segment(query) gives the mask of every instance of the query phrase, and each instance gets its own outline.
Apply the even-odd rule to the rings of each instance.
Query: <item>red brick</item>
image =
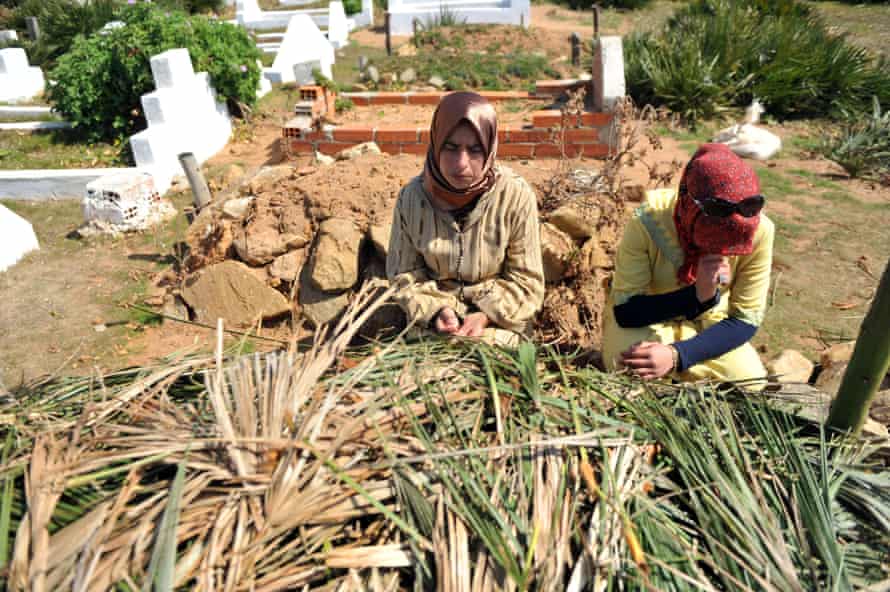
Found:
[[[370,127],[348,127],[344,126],[333,129],[333,138],[335,141],[356,142],[362,143],[372,141],[374,137],[374,128]]]
[[[353,101],[354,106],[366,106],[371,105],[369,96],[365,95],[359,95],[357,96],[350,96],[346,97]]]
[[[418,142],[418,132],[417,128],[412,127],[410,128],[399,128],[377,129],[375,135],[375,141],[380,142]]]
[[[430,141],[430,132],[428,128],[424,129],[420,129],[420,142],[423,143],[428,144]]]
[[[401,145],[397,143],[382,143],[378,142],[378,146],[382,152],[393,155],[397,155],[401,153]]]
[[[498,132],[498,141],[499,143],[503,143],[508,141],[508,130],[506,129],[499,129]]]
[[[490,101],[524,100],[529,98],[529,93],[522,91],[480,91],[478,94]]]
[[[533,126],[536,128],[546,128],[559,125],[561,124],[562,116],[560,110],[542,110],[533,112],[532,115]]]
[[[408,102],[405,93],[395,92],[379,92],[370,96],[370,104],[374,105],[383,104],[405,104]]]
[[[584,112],[581,116],[583,125],[587,126],[596,127],[608,125],[613,120],[613,114],[600,112]]]
[[[309,141],[329,141],[332,139],[329,133],[324,131],[316,130],[304,130],[302,138]]]
[[[562,153],[558,145],[551,143],[540,143],[534,145],[534,156],[538,158],[554,157],[554,158],[562,156]]]
[[[532,158],[534,151],[535,144],[509,143],[498,146],[498,157],[517,157]]]
[[[437,105],[445,94],[441,92],[418,92],[407,95],[407,101],[409,104],[424,105]]]
[[[296,154],[311,154],[314,150],[314,146],[312,142],[302,141],[298,140],[294,140],[289,143],[291,153]]]
[[[551,141],[553,136],[551,131],[546,129],[529,129],[511,128],[509,131],[508,142],[544,142]]]
[[[318,142],[316,145],[316,149],[320,152],[325,154],[332,155],[344,150],[355,146],[355,143],[347,142]]]
[[[594,143],[600,141],[600,130],[597,128],[571,128],[565,130],[566,141],[573,143]]]
[[[428,150],[428,143],[402,143],[401,146],[401,152],[404,154],[408,154],[425,155]]]

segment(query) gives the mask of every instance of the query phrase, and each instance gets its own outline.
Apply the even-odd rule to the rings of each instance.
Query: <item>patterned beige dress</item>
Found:
[[[529,334],[533,317],[541,307],[544,295],[544,283],[537,206],[534,192],[526,181],[506,167],[499,167],[498,177],[492,189],[481,196],[473,209],[461,222],[452,213],[434,205],[432,199],[423,186],[422,176],[416,177],[402,189],[395,208],[386,269],[390,281],[404,283],[406,287],[395,297],[410,322],[428,328],[443,307],[450,307],[461,317],[477,310],[486,313],[492,324],[484,337],[501,344],[512,344],[518,341],[518,334]]]

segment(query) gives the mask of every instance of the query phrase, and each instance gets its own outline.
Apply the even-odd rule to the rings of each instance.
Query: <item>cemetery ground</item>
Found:
[[[83,373],[141,363],[186,348],[210,350],[213,339],[211,330],[167,321],[127,306],[152,303],[151,277],[176,263],[187,225],[182,214],[156,232],[111,239],[75,239],[68,236],[81,222],[79,203],[66,201],[30,203],[3,201],[33,223],[42,247],[0,277],[0,287],[7,298],[0,320],[0,339],[17,347],[0,349],[0,372],[8,388],[55,371]],[[890,191],[844,176],[839,168],[814,153],[825,122],[812,121],[769,127],[785,140],[782,153],[770,163],[756,165],[769,201],[767,213],[777,222],[776,261],[767,320],[756,338],[765,359],[786,348],[798,349],[814,360],[827,345],[855,338],[890,247]],[[280,126],[289,118],[295,92],[279,88],[263,99],[249,122],[238,126],[228,147],[204,167],[217,199],[222,199],[261,167],[286,161],[279,142]],[[61,140],[59,134],[23,134],[4,132],[0,136],[0,167],[22,168],[24,158],[33,158],[29,166],[99,166],[115,164],[118,152],[113,145],[84,147]],[[865,45],[880,50],[881,28],[871,25],[889,17],[886,10],[830,3],[818,5],[831,13],[837,27],[846,27]],[[553,39],[550,55],[556,61],[560,42],[568,54],[567,33],[590,24],[591,14],[545,4],[533,5],[535,23]],[[353,34],[354,41],[340,52],[334,79],[345,87],[357,81],[357,55],[383,56],[383,34],[374,28]],[[672,9],[672,2],[656,2],[642,13],[606,11],[601,21],[602,30],[626,33],[635,26],[657,26]],[[685,157],[727,121],[712,121],[693,132],[681,129],[661,129],[670,149]],[[559,163],[555,160],[508,162],[540,189]],[[382,108],[364,116],[379,117],[389,125],[416,123],[417,113],[404,113],[410,121],[402,121],[395,109]],[[402,157],[401,183],[421,169],[421,157]],[[249,349],[275,347],[275,342],[231,337],[230,345]],[[190,203],[190,192],[181,190],[171,197],[180,211]],[[597,169],[600,161],[585,159],[571,166]],[[260,334],[269,337],[286,337],[286,332],[267,327]],[[298,169],[312,164],[305,158],[288,161]],[[313,178],[324,184],[324,171]],[[397,39],[396,48],[406,45],[406,39]],[[343,120],[359,116],[347,111]],[[22,149],[28,142],[40,148]],[[727,114],[729,122],[741,114]],[[505,110],[525,108],[518,104]]]

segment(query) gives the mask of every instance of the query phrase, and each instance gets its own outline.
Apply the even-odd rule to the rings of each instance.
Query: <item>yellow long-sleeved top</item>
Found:
[[[428,325],[443,307],[451,307],[460,316],[466,315],[473,307],[486,314],[495,325],[519,333],[526,332],[534,315],[541,307],[545,293],[536,196],[526,181],[505,167],[499,167],[499,174],[494,186],[482,196],[460,225],[450,212],[435,207],[423,186],[422,176],[416,177],[401,190],[394,212],[386,269],[389,280],[407,284],[395,298],[412,322]]]
[[[729,317],[737,319],[755,327],[762,323],[766,309],[773,251],[774,224],[763,213],[753,241],[753,249],[750,255],[727,257],[732,272],[730,284],[722,289],[719,302],[692,320],[680,317],[644,327],[628,328],[619,326],[614,315],[614,306],[623,304],[635,296],[664,294],[683,288],[676,276],[684,258],[673,219],[673,213],[677,198],[676,190],[666,189],[647,192],[647,199],[627,225],[616,253],[615,271],[604,317],[603,357],[606,368],[613,369],[620,366],[620,353],[639,341],[677,342],[693,338],[706,329]],[[747,343],[720,356],[691,366],[679,378],[695,379],[739,380],[765,376],[765,371],[754,348]]]

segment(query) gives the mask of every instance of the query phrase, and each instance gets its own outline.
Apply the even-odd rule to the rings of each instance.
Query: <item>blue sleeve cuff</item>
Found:
[[[696,336],[673,344],[679,355],[678,371],[683,371],[698,363],[721,356],[747,342],[756,334],[757,327],[739,319],[729,317],[706,329]]]
[[[675,291],[657,295],[635,295],[626,302],[615,306],[613,310],[617,324],[624,328],[638,328],[661,322],[681,316],[691,320],[716,305],[720,298],[720,293],[718,289],[714,297],[705,302],[699,302],[694,285],[690,285]]]

